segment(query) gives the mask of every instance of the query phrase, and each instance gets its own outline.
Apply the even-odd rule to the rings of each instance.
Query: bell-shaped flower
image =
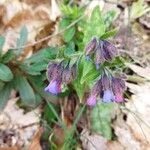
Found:
[[[110,102],[114,101],[114,95],[112,91],[108,89],[109,90],[104,91],[102,99],[102,101],[106,103],[110,103]]]
[[[112,90],[115,96],[115,97],[114,101],[120,103],[118,102],[123,102],[124,100],[123,96],[123,92],[125,91],[126,86],[125,85],[125,81],[120,78],[112,78]]]
[[[54,95],[56,95],[60,93],[61,93],[61,81],[56,80],[52,80],[49,84],[45,89],[45,91]]]
[[[115,57],[117,56],[118,52],[116,47],[110,42],[105,40],[101,40],[100,42],[101,44],[101,48],[103,51],[104,58],[108,61],[110,61]]]
[[[97,45],[97,39],[95,36],[87,45],[85,48],[86,58],[88,61],[90,58],[90,54],[95,51],[95,49]]]

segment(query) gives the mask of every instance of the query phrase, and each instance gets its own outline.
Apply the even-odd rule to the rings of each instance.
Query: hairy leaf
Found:
[[[111,114],[113,110],[114,106],[114,104],[112,103],[104,103],[98,102],[96,106],[97,107],[94,107],[91,111],[91,122],[92,130],[98,133],[103,135],[105,137],[110,140],[112,137],[111,122]]]
[[[11,71],[8,66],[4,65],[5,64],[0,64],[0,79],[6,82],[7,82],[13,79],[13,75]]]

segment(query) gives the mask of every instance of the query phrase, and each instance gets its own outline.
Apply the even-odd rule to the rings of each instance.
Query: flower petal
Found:
[[[112,91],[111,90],[108,90],[104,91],[104,92],[102,101],[106,103],[109,103],[113,101],[114,100],[114,96]]]
[[[93,96],[90,96],[87,100],[87,105],[91,106],[95,106],[96,104],[96,97],[92,95]]]
[[[124,100],[123,96],[118,94],[117,96],[116,94],[114,101],[115,99],[115,102],[119,103],[124,102]]]
[[[55,80],[52,80],[49,84],[45,89],[45,91],[50,93],[56,95],[60,93],[61,93],[61,83]]]

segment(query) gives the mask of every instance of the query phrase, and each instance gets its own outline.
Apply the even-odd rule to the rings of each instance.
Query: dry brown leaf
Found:
[[[124,150],[124,147],[117,141],[112,141],[107,143],[108,150]]]
[[[127,108],[136,114],[136,115],[133,114],[129,112],[126,114],[128,114],[127,123],[128,125],[131,129],[135,138],[139,140],[143,144],[145,144],[147,141],[150,145],[150,126],[150,120],[149,116],[150,112],[150,83],[148,83],[137,85],[129,83],[128,84],[129,90],[134,93],[132,96],[132,101],[128,102],[126,105]]]
[[[3,23],[3,17],[6,13],[6,7],[4,5],[0,5],[0,21],[2,21]],[[1,22],[0,23],[1,25]]]
[[[40,31],[41,32],[37,33],[36,38],[37,41],[50,35],[55,31],[55,22],[51,22],[51,21],[43,27]],[[35,48],[36,50],[44,47],[47,47],[48,40],[47,40],[45,41],[44,41],[40,43],[35,45]]]
[[[29,146],[28,150],[42,150],[42,148],[40,144],[40,139],[43,132],[43,128],[42,128],[38,129],[38,130],[35,134],[33,139],[30,145]]]
[[[26,9],[27,10],[23,10],[19,12],[14,16],[12,18],[6,25],[6,27],[11,27],[16,28],[21,26],[22,25],[23,25],[28,22],[32,20],[33,20],[33,15],[31,11]]]
[[[103,137],[95,133],[95,134],[90,135],[90,132],[86,129],[84,129],[81,134],[80,141],[81,139],[83,149],[90,150],[100,150],[98,149],[103,150],[107,150],[107,140]]]
[[[54,140],[53,138],[54,143],[57,145],[57,148],[61,148],[64,143],[65,138],[65,134],[63,129],[57,126],[55,126],[53,132],[53,136]]]
[[[5,148],[0,148],[0,150],[21,150],[20,146],[15,146],[11,147]]]
[[[144,68],[133,64],[127,64],[127,66],[140,76],[141,76],[149,80],[150,80],[150,68],[148,67]]]
[[[48,0],[23,0],[21,1],[30,5],[32,4],[33,5],[37,5],[35,6],[39,5],[44,4],[49,4],[51,2]]]

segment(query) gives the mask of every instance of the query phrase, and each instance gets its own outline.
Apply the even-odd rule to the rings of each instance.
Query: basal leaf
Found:
[[[2,36],[0,36],[0,54],[2,51],[2,49],[5,42],[5,38]]]
[[[8,66],[4,65],[5,64],[0,64],[0,79],[3,81],[7,82],[11,80],[12,80],[13,76],[12,72],[11,71]]]
[[[20,36],[17,40],[17,54],[19,55],[23,49],[24,48],[21,48],[23,45],[24,47],[27,41],[28,35],[28,31],[26,27],[27,26],[23,26],[20,31]]]
[[[9,50],[3,55],[2,60],[3,63],[7,63],[13,59],[15,58],[15,54],[13,50]]]
[[[4,108],[7,103],[7,101],[8,101],[10,96],[11,88],[10,84],[7,83],[3,88],[3,89],[0,90],[0,111]]]
[[[110,140],[112,137],[111,122],[111,114],[113,110],[114,106],[114,104],[112,103],[104,103],[98,102],[96,106],[91,110],[91,122],[92,130],[102,135],[108,139]]]
[[[18,75],[16,78],[17,85],[17,89],[19,92],[21,99],[25,105],[33,107],[36,106],[36,98],[33,90],[31,86],[25,77]]]
[[[0,80],[0,89],[1,91],[4,86],[6,84],[4,82]]]

